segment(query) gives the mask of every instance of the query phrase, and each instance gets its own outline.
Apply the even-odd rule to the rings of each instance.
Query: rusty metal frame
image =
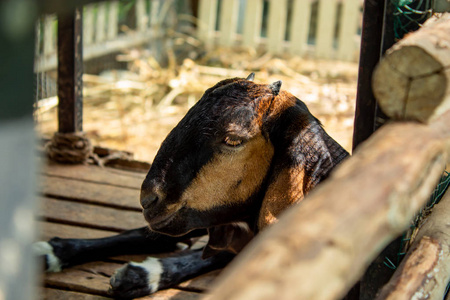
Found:
[[[58,131],[61,133],[77,132],[82,131],[82,104],[83,98],[82,93],[83,85],[82,81],[83,69],[82,36],[82,9],[81,7],[70,13],[62,13],[58,15],[58,55],[58,96],[59,100],[58,111]]]

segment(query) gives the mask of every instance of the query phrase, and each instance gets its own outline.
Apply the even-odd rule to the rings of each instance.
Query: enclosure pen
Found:
[[[365,6],[354,137],[354,153],[333,171],[330,177],[302,201],[286,210],[278,222],[261,232],[226,269],[205,274],[140,299],[200,299],[222,300],[306,299],[323,300],[414,299],[449,300],[450,262],[450,198],[448,173],[441,174],[450,160],[450,14],[436,15],[423,24],[433,11],[432,5],[448,8],[448,0],[365,0]],[[179,100],[194,104],[197,95],[219,77],[245,77],[248,69],[261,73],[261,82],[272,76],[284,76],[295,82],[297,90],[307,89],[321,81],[330,88],[333,71],[315,82],[315,73],[302,73],[280,58],[289,55],[308,57],[354,61],[358,58],[361,0],[194,0],[199,18],[189,17],[193,36],[176,32],[174,22],[164,27],[173,1],[156,0],[112,1],[85,0],[67,4],[70,8],[43,11],[50,14],[38,21],[35,63],[37,78],[36,96],[57,105],[56,98],[44,91],[45,85],[56,77],[54,70],[58,65],[59,131],[47,146],[45,154],[53,160],[72,164],[64,166],[50,161],[40,171],[39,196],[42,206],[37,216],[42,229],[40,238],[45,240],[59,235],[63,238],[100,238],[146,225],[139,202],[141,186],[150,164],[132,160],[131,152],[92,146],[83,131],[82,113],[83,96],[101,96],[119,103],[126,89],[133,89],[136,97],[148,98],[157,115]],[[145,255],[116,256],[66,269],[59,273],[45,273],[39,297],[50,299],[103,299],[109,296],[110,278],[121,265],[129,260],[144,261]],[[93,59],[108,54],[140,75],[131,80],[123,80],[115,73],[111,76],[83,74],[83,59]],[[203,60],[181,59],[179,67],[173,44],[164,52],[162,36],[166,34],[202,49]],[[396,238],[403,244],[395,249],[397,257],[384,255],[383,249]],[[125,4],[133,25],[120,23]],[[429,203],[429,198],[441,178],[439,196]],[[235,49],[242,49],[248,56],[227,56]],[[334,102],[329,109],[333,114],[346,114],[349,110],[338,112]],[[179,250],[171,250],[157,257],[177,256]],[[262,52],[256,61],[246,61],[246,57]],[[135,58],[145,52],[154,52],[154,56]],[[394,44],[404,33],[418,29]],[[149,43],[143,50],[128,49]],[[217,66],[225,56],[226,66]],[[106,164],[123,169],[103,168]],[[381,268],[385,276],[373,271]],[[149,122],[145,117],[134,122]],[[317,100],[314,109],[324,103]],[[207,242],[192,240],[203,246]]]

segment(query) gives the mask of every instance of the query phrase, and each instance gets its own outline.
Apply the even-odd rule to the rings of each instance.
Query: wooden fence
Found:
[[[264,49],[279,55],[285,51],[299,55],[311,55],[315,57],[322,58],[356,61],[358,57],[359,43],[359,28],[361,15],[362,0],[199,0],[198,38],[210,47],[217,45],[231,47],[239,45]],[[160,34],[161,26],[167,9],[174,1],[146,0],[135,0],[134,4],[130,1],[122,4],[132,3],[136,22],[125,32],[119,31],[119,7],[122,1],[115,0],[86,5],[83,9],[83,55],[85,60],[105,55],[145,43]],[[36,27],[36,48],[35,71],[40,72],[56,69],[56,26],[57,18],[54,14],[42,17]]]
[[[261,47],[270,52],[277,54],[288,52],[302,56],[307,55],[319,58],[357,61],[360,41],[359,34],[361,19],[362,1],[357,0],[240,0],[199,0],[199,22],[198,37],[207,45],[211,46],[218,45],[228,47],[239,45],[251,47]]]
[[[158,16],[161,11],[161,1],[143,0],[135,0],[133,7],[135,14],[135,25],[124,32],[119,33],[119,0],[101,2],[87,5],[83,9],[83,59],[87,60],[98,57],[142,44],[154,38],[157,33],[156,27],[160,24],[161,20]],[[46,15],[38,23],[36,27],[36,37],[35,72],[41,72],[55,69],[57,64],[56,55],[56,27],[57,17],[54,15]]]

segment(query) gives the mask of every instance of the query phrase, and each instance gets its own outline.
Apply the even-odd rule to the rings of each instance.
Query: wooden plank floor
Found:
[[[55,236],[63,238],[97,238],[112,235],[125,230],[147,225],[141,214],[139,200],[140,186],[145,177],[144,173],[133,172],[95,166],[50,164],[44,167],[40,175],[39,185],[40,193],[40,208],[38,216],[40,228],[39,240],[47,240]],[[48,273],[43,275],[40,299],[67,299],[71,300],[86,299],[93,300],[108,299],[109,278],[114,271],[128,260],[141,261],[145,259],[144,255],[133,255],[116,257],[103,261],[87,263],[67,269],[60,273]],[[140,299],[159,299],[191,300],[201,298],[217,275],[219,271],[215,271],[187,281],[172,289],[164,290]],[[168,255],[162,254],[153,256]]]

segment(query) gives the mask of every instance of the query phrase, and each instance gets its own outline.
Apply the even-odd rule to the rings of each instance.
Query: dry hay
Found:
[[[147,51],[135,49],[116,58],[129,63],[129,71],[112,70],[96,75],[85,74],[83,78],[84,82],[84,130],[95,145],[130,151],[134,152],[137,160],[152,161],[161,142],[170,130],[199,98],[205,90],[224,78],[235,77],[246,77],[250,71],[256,73],[255,82],[267,83],[278,80],[284,81],[282,88],[289,91],[305,102],[313,113],[322,121],[326,130],[348,151],[351,147],[351,140],[356,92],[357,64],[343,62],[310,60],[287,56],[281,58],[247,49],[237,49],[233,51],[221,48],[209,52],[198,60],[185,59],[181,64],[177,64],[173,53],[169,53],[168,67],[162,68]],[[56,130],[56,108],[40,110],[37,114],[38,130],[41,134],[51,136]]]

